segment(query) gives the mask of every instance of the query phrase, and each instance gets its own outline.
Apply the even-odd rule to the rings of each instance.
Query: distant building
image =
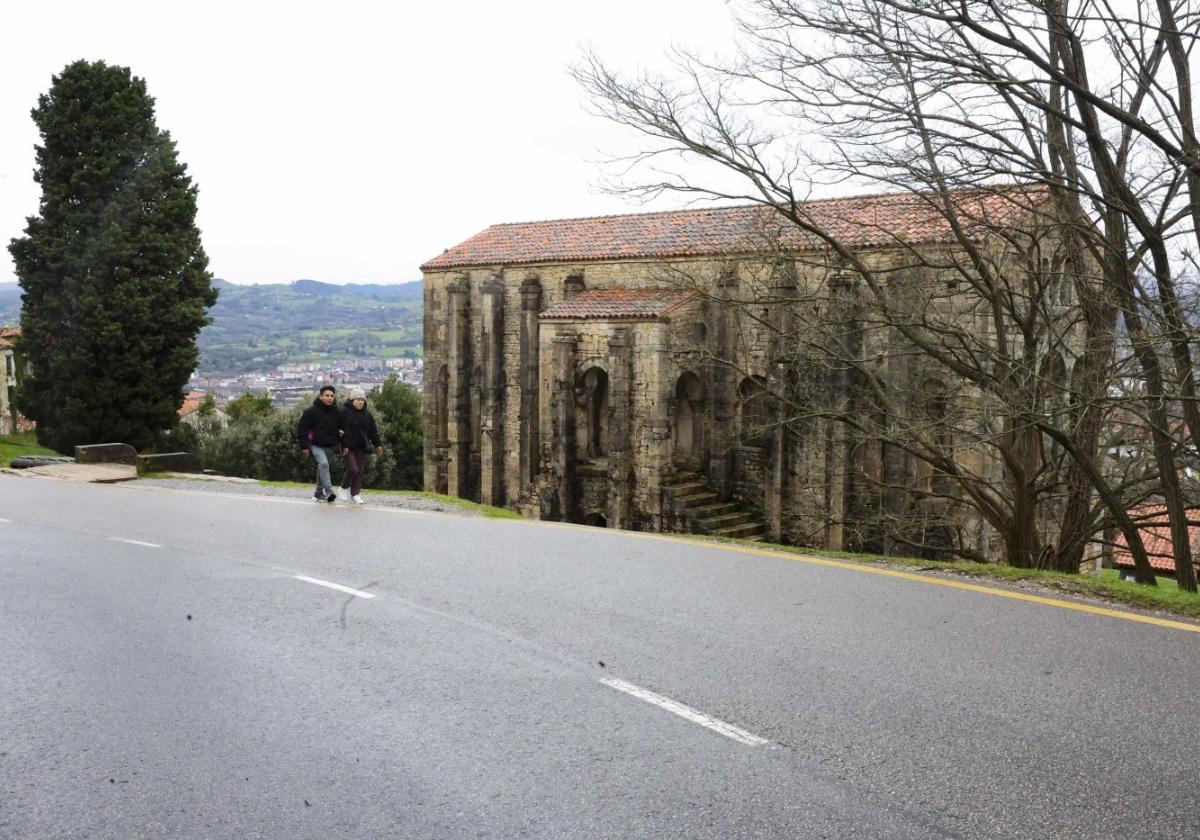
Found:
[[[34,424],[17,411],[14,400],[15,390],[22,372],[21,358],[15,348],[15,339],[20,333],[20,327],[0,327],[0,381],[0,433],[5,435],[31,430]]]
[[[197,429],[205,425],[211,428],[223,428],[228,424],[229,418],[225,411],[217,405],[212,414],[206,417],[201,415],[200,409],[208,393],[204,391],[192,390],[186,396],[183,404],[178,410],[181,421]]]

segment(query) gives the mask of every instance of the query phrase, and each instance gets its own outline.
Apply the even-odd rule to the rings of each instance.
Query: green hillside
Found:
[[[17,283],[2,283],[0,287],[0,326],[17,326],[20,321],[21,299],[21,290]]]
[[[420,356],[422,341],[422,285],[420,281],[397,285],[369,284],[334,285],[304,279],[290,284],[237,285],[218,280],[219,300],[210,312],[214,322],[199,335],[200,374],[227,375],[273,367],[286,362],[319,361],[348,356]],[[16,284],[0,284],[0,324],[20,323],[20,290]]]
[[[422,341],[422,283],[416,282],[396,285],[362,284],[340,286],[303,279],[291,284],[252,285],[240,286],[218,281],[219,299],[212,311],[213,323],[200,334],[201,374],[229,374],[261,369],[288,362],[321,361],[333,357],[356,356],[389,357],[420,354]]]

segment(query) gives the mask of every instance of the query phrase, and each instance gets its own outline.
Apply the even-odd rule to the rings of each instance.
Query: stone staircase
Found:
[[[702,476],[695,473],[679,473],[662,486],[676,523],[683,522],[687,532],[757,541],[764,540],[765,530],[761,515],[736,501],[721,502],[717,494],[708,488]]]

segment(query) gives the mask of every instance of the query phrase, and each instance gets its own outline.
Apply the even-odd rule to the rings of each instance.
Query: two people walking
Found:
[[[297,430],[298,443],[306,457],[311,456],[316,464],[316,481],[314,501],[332,503],[340,498],[345,501],[349,492],[349,501],[358,504],[365,503],[361,496],[363,477],[371,446],[381,456],[383,449],[375,420],[366,406],[366,394],[360,389],[353,389],[348,400],[342,407],[336,406],[336,389],[330,385],[324,385],[312,405],[303,412]],[[339,452],[346,461],[340,491],[335,492],[332,484],[330,466],[333,456]]]

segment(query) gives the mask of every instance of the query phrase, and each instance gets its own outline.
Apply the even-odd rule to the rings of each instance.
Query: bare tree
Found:
[[[1180,428],[1195,448],[1200,430],[1191,356],[1193,335],[1180,302],[1179,277],[1194,257],[1200,214],[1200,152],[1191,105],[1190,52],[1200,21],[1190,2],[1086,2],[1007,0],[986,3],[885,0],[748,0],[740,5],[741,51],[733,61],[717,62],[679,53],[674,76],[624,78],[591,54],[575,71],[598,112],[641,133],[648,145],[631,163],[623,188],[644,196],[672,190],[696,197],[760,202],[801,233],[820,242],[838,265],[861,279],[862,321],[880,320],[900,337],[889,346],[910,349],[1003,409],[973,434],[995,449],[1004,468],[1001,497],[994,497],[995,481],[955,473],[962,465],[918,440],[911,453],[955,480],[956,494],[969,500],[1004,533],[1006,558],[1017,565],[1041,565],[1053,532],[1052,566],[1076,568],[1084,547],[1106,516],[1124,533],[1144,583],[1154,579],[1122,486],[1104,476],[1102,435],[1113,389],[1115,336],[1123,326],[1134,358],[1160,495],[1169,513],[1178,583],[1187,590],[1196,586],[1178,463]],[[837,231],[805,211],[812,192],[838,183],[908,192],[941,215],[956,246],[938,265],[919,248],[890,243],[910,256],[907,274],[955,275],[973,311],[939,319],[913,304],[932,289],[910,281],[904,294]],[[1029,224],[995,224],[964,206],[960,196],[970,187],[1007,195]],[[703,184],[671,164],[674,159],[703,161],[737,177]],[[878,392],[887,381],[843,351],[837,355]],[[1072,358],[1067,382],[1048,376],[1056,357]],[[1038,530],[1039,510],[1054,498],[1053,528]]]

